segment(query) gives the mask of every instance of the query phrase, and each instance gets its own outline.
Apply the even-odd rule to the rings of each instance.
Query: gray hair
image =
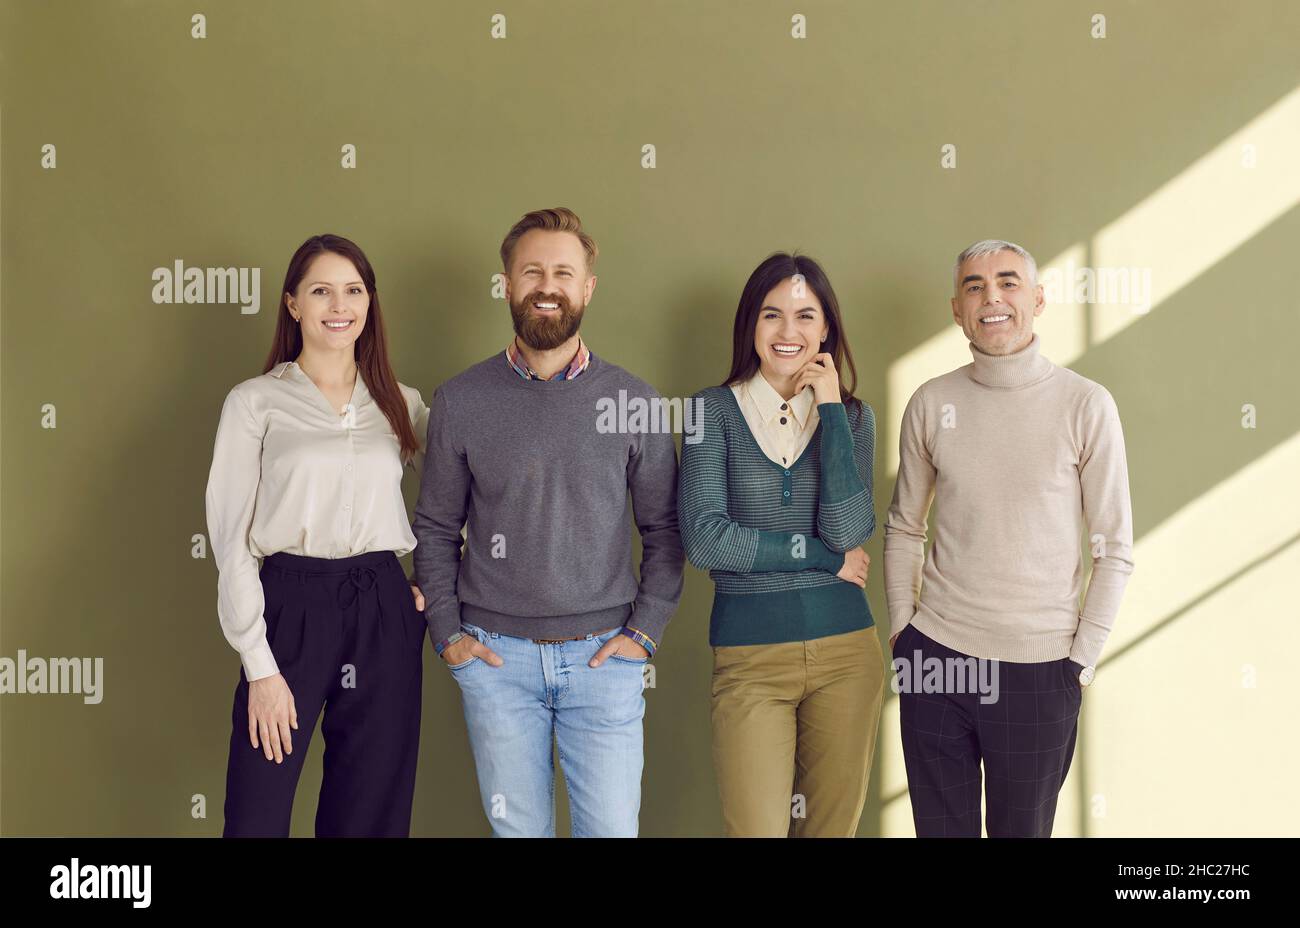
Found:
[[[967,260],[974,257],[979,257],[1004,251],[1010,251],[1020,256],[1025,261],[1029,275],[1029,286],[1037,285],[1037,264],[1032,255],[1024,248],[1014,243],[1008,241],[988,239],[977,242],[968,247],[958,255],[953,271],[954,293],[959,289],[959,282],[958,277],[962,264]]]

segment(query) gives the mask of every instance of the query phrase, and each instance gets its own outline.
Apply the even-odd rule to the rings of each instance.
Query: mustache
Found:
[[[562,291],[552,294],[534,293],[517,302],[511,302],[509,306],[512,316],[519,322],[532,325],[545,325],[548,320],[553,321],[568,319],[582,311],[579,304],[574,304]],[[539,303],[555,303],[557,309],[539,318],[529,311]]]

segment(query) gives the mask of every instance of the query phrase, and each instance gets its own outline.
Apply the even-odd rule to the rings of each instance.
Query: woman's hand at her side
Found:
[[[253,748],[261,747],[267,759],[282,763],[284,755],[292,753],[290,728],[298,729],[298,722],[293,694],[281,673],[249,682],[248,696],[249,736]]]
[[[411,590],[414,598],[416,609],[422,613],[424,612],[425,606],[425,601],[422,593],[418,586],[414,583],[410,583]]]
[[[841,579],[852,582],[865,589],[868,574],[870,559],[863,547],[860,546],[845,552],[845,560],[837,575]]]

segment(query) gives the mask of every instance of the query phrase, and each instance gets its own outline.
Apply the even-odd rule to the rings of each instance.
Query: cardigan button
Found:
[[[788,497],[790,496],[790,491],[786,490],[787,491],[783,491],[783,496]]]

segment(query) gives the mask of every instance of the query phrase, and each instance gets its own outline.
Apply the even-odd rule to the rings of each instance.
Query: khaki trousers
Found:
[[[854,837],[863,808],[883,701],[884,669],[882,649],[874,627],[807,641],[774,644],[715,647],[711,695],[712,752],[720,793],[725,829],[727,836]]]

